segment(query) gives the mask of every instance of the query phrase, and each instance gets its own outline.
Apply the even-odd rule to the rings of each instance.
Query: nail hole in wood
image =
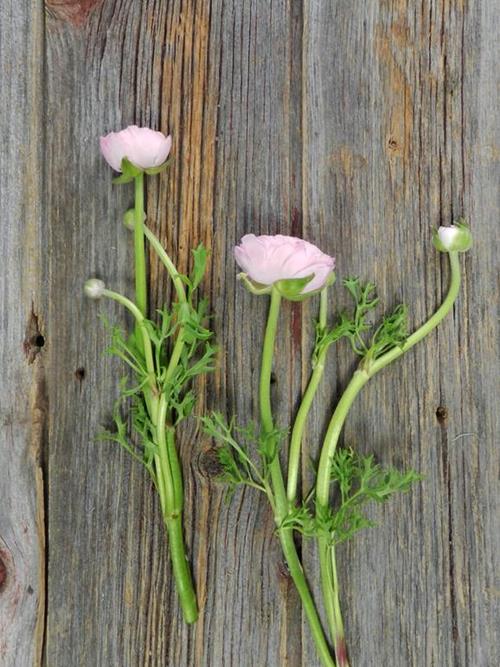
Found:
[[[28,317],[28,321],[26,326],[25,335],[23,342],[23,348],[28,364],[32,364],[41,350],[45,343],[45,339],[40,330],[38,315],[34,312],[33,307]]]
[[[75,371],[75,373],[74,373],[77,380],[81,382],[82,381],[85,379],[86,372],[84,367],[78,367]]]
[[[448,411],[446,407],[444,406],[439,406],[436,410],[436,417],[439,423],[442,424],[446,424],[448,417]]]

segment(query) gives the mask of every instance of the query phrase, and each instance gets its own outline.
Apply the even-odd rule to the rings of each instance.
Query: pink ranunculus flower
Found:
[[[324,286],[335,268],[335,259],[321,252],[315,245],[295,237],[280,235],[273,236],[248,234],[242,238],[239,245],[235,247],[234,252],[237,263],[250,279],[262,285],[268,286],[278,281],[305,277],[313,275],[312,280],[302,289],[303,294],[320,289]]]
[[[121,163],[123,158],[127,158],[133,165],[141,169],[147,169],[161,166],[166,160],[171,149],[172,141],[171,137],[149,128],[132,125],[118,132],[112,132],[100,138],[100,146],[102,154],[110,166],[116,171],[121,172]]]

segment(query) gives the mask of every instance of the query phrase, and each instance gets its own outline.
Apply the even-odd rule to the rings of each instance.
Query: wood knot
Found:
[[[198,461],[198,468],[201,475],[209,479],[217,478],[223,473],[223,469],[219,461],[218,453],[216,448],[212,447],[207,449],[200,454]]]
[[[395,137],[393,136],[389,136],[387,143],[388,150],[393,153],[396,153],[400,151],[400,147],[399,143]]]
[[[50,15],[57,19],[69,22],[77,26],[81,26],[86,20],[88,16],[95,7],[102,4],[103,0],[46,0],[46,7]]]

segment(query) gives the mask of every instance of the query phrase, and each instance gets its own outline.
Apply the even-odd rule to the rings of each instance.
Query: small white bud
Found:
[[[447,227],[441,226],[434,234],[433,242],[436,248],[442,252],[463,252],[468,250],[472,245],[472,236],[468,225],[461,221]]]
[[[92,278],[87,280],[84,286],[84,291],[86,296],[92,299],[98,299],[102,296],[105,289],[105,283],[101,280],[96,278]]]
[[[447,249],[452,248],[457,238],[460,234],[459,229],[453,226],[447,227],[441,226],[438,230],[438,236],[443,246]]]

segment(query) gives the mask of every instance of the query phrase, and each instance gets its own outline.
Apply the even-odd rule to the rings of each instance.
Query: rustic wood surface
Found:
[[[97,274],[118,290],[131,291],[131,247],[120,217],[133,198],[130,187],[112,187],[110,171],[98,154],[98,135],[136,122],[174,134],[172,170],[147,184],[148,219],[183,268],[194,243],[202,240],[212,248],[210,275],[205,284],[221,349],[219,371],[207,381],[199,410],[215,408],[247,420],[254,416],[259,354],[266,304],[236,285],[232,247],[244,232],[299,234],[337,256],[338,276],[357,274],[376,281],[385,303],[409,302],[413,326],[422,322],[446,293],[447,261],[431,248],[431,228],[465,214],[473,226],[476,248],[463,259],[464,284],[456,307],[437,332],[366,386],[347,422],[343,441],[390,464],[415,467],[427,477],[414,491],[373,512],[382,525],[338,550],[352,666],[489,667],[500,664],[498,445],[498,244],[500,162],[498,0],[376,0],[366,3],[343,0],[143,0],[3,0],[0,9],[0,191],[2,223],[0,442],[0,665],[7,667],[209,666],[214,667],[313,667],[319,663],[273,531],[273,517],[264,500],[247,490],[225,504],[212,444],[189,423],[180,437],[187,496],[186,531],[202,612],[194,629],[183,626],[172,586],[166,541],[155,494],[142,469],[115,446],[94,442],[99,428],[109,420],[121,367],[103,354],[107,342],[94,304],[83,300],[82,283]],[[316,304],[285,306],[273,393],[283,421],[289,416],[307,379]],[[348,347],[340,343],[331,354],[328,372],[308,425],[303,470],[306,487],[328,413],[354,366]],[[152,256],[152,301],[159,306],[168,294],[167,280]],[[314,548],[307,542],[301,547],[310,578],[317,581]],[[125,321],[120,310],[102,306],[118,321]],[[335,288],[335,306],[346,302],[340,287]]]

